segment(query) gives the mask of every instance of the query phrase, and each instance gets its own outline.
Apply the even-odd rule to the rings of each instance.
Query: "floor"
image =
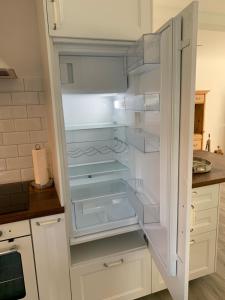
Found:
[[[217,260],[217,273],[210,275],[191,281],[189,285],[189,300],[225,300],[225,183],[221,187],[220,211],[219,222],[219,235],[218,239]],[[167,290],[159,292],[139,299],[137,300],[172,300],[172,298]]]

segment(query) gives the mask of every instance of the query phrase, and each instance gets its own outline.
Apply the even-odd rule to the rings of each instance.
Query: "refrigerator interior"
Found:
[[[95,78],[89,75],[90,87],[88,80],[78,86],[73,85],[68,78],[66,83],[62,78],[62,100],[65,130],[70,194],[73,230],[74,237],[78,237],[123,227],[138,223],[157,224],[160,219],[160,205],[159,201],[160,189],[159,173],[160,169],[160,74],[159,51],[159,37],[155,35],[146,35],[132,47],[128,51],[127,57],[116,60],[117,68],[114,61],[108,66],[97,64],[100,58],[92,56],[86,56],[79,55],[64,57],[60,60],[67,63],[68,73],[73,73],[73,65],[69,63],[75,60],[79,78],[84,77],[86,71],[92,69],[92,61],[101,70],[95,74],[99,81],[95,85]],[[101,88],[101,76],[105,76],[102,80],[102,91]],[[85,61],[85,67],[79,61]],[[123,78],[123,84],[117,77]],[[90,58],[91,60],[90,66],[87,65]],[[107,61],[107,56],[104,56],[104,61]],[[63,67],[61,63],[61,76]],[[154,56],[150,56],[153,50]],[[109,79],[106,85],[107,75]],[[146,45],[150,48],[145,49]]]

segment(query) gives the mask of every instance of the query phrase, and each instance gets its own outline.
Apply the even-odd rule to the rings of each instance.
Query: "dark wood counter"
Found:
[[[192,185],[193,188],[205,186],[225,182],[225,156],[207,152],[208,151],[194,151],[194,156],[203,158],[209,160],[212,164],[212,169],[209,173],[201,174],[193,174]]]
[[[4,224],[19,221],[24,220],[51,215],[62,213],[64,212],[64,207],[61,206],[59,199],[56,192],[55,188],[48,188],[50,189],[39,191],[35,191],[37,190],[30,189],[30,194],[29,209],[27,210],[5,214],[0,215],[0,224]]]

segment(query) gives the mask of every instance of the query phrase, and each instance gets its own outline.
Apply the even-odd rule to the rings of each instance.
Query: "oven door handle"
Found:
[[[4,251],[0,251],[0,256],[8,254],[13,253],[18,251],[18,246],[14,245],[16,246],[13,246],[13,247],[9,249]]]

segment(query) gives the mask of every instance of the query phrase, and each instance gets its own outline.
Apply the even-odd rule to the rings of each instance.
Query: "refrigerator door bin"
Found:
[[[127,143],[133,146],[140,151],[144,153],[147,153],[158,152],[160,147],[160,138],[157,136],[147,132],[140,128],[127,128],[126,131]]]
[[[135,112],[142,111],[154,111],[159,112],[160,108],[160,94],[158,93],[145,93],[147,94],[135,95],[128,95],[125,99],[125,106],[126,110],[137,111]]]
[[[127,65],[127,70],[129,74],[140,74],[149,71],[154,68],[158,67],[160,63],[160,34],[155,33],[153,34],[146,34],[141,37],[135,44],[135,45],[130,46],[128,50]]]

